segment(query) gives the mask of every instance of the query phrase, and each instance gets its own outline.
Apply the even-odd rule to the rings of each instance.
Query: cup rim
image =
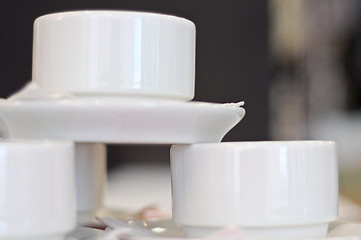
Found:
[[[192,147],[196,148],[219,147],[246,148],[268,148],[291,147],[310,147],[331,146],[335,146],[337,145],[336,141],[330,140],[302,140],[280,141],[273,141],[233,141],[229,142],[207,143],[184,144],[176,144],[172,145],[171,149],[179,147]]]
[[[124,10],[101,9],[97,9],[93,10],[74,10],[59,12],[49,13],[36,18],[34,24],[38,21],[42,21],[48,18],[64,17],[87,16],[94,15],[106,17],[113,17],[128,16],[132,17],[136,16],[149,17],[157,18],[161,20],[179,21],[190,24],[195,27],[195,24],[191,20],[181,17],[170,14],[164,13],[159,13],[151,11]]]

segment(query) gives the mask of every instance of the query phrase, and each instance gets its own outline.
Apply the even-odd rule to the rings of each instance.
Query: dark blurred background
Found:
[[[95,9],[108,9],[148,11],[175,15],[189,19],[195,23],[197,29],[196,66],[196,84],[195,101],[200,101],[221,103],[245,101],[246,116],[241,123],[227,134],[224,141],[247,140],[261,140],[268,139],[268,97],[267,92],[269,88],[267,38],[268,21],[266,0],[248,1],[229,0],[225,1],[195,1],[185,0],[181,1],[163,0],[94,0],[90,1],[80,0],[67,1],[63,0],[43,1],[29,1],[1,1],[0,6],[1,51],[0,66],[1,77],[0,98],[5,98],[19,89],[31,79],[32,53],[32,39],[33,23],[36,18],[42,15],[61,11]],[[169,160],[169,146],[120,146],[108,146],[108,164],[110,168],[124,162],[161,162],[167,164]]]

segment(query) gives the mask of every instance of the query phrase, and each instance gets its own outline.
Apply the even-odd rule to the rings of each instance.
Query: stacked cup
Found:
[[[143,98],[147,104],[150,99],[189,101],[194,97],[195,27],[191,21],[182,18],[166,15],[140,12],[120,11],[71,11],[45,15],[36,19],[34,23],[33,68],[32,82],[43,91],[49,94],[56,93],[66,96],[70,94],[73,98],[78,100],[91,99],[95,103],[89,104],[82,102],[78,105],[67,107],[71,108],[94,109],[97,117],[92,125],[84,121],[80,123],[85,126],[90,125],[86,131],[70,131],[70,139],[75,140],[83,137],[88,143],[76,141],[76,162],[78,197],[78,220],[82,223],[93,220],[95,211],[102,206],[103,187],[106,173],[106,155],[105,145],[95,144],[102,139],[107,138],[106,134],[91,138],[89,144],[88,132],[96,128],[102,128],[101,123],[116,122],[112,130],[117,127],[118,122],[125,121],[121,117],[113,118],[119,114],[119,109],[114,110],[113,106],[100,101],[106,99],[112,103],[120,98],[128,97],[132,100],[138,101]],[[137,108],[131,100],[125,105],[125,109]],[[103,111],[110,116],[112,120],[101,118]],[[49,128],[49,135],[57,131]],[[128,139],[137,139],[130,133]],[[77,123],[73,123],[75,129],[79,128]]]
[[[166,15],[140,12],[120,11],[73,11],[46,15],[38,18],[34,24],[33,81],[42,88],[49,91],[71,93],[79,95],[110,95],[167,98],[185,100],[191,100],[194,95],[195,49],[195,25],[190,21],[182,18]]]

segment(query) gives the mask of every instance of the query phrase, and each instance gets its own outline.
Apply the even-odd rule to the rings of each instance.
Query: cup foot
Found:
[[[241,227],[245,232],[251,236],[261,237],[261,238],[269,240],[276,240],[288,239],[286,240],[295,239],[318,238],[325,237],[327,232],[328,223],[322,223],[318,224],[307,225],[291,226],[267,227]],[[197,238],[209,235],[218,231],[222,228],[220,227],[204,227],[181,225],[187,237]]]
[[[27,235],[21,236],[0,236],[0,240],[65,240],[65,234],[57,234],[55,235],[50,235],[38,236],[40,235],[32,236]]]

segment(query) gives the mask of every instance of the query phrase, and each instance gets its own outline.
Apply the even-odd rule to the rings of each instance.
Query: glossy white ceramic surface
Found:
[[[105,144],[97,143],[75,143],[75,168],[76,176],[77,198],[77,206],[78,216],[77,220],[79,224],[88,223],[95,220],[95,215],[97,210],[102,207],[104,194],[106,183],[106,148]]]
[[[308,229],[311,235],[302,237],[319,237],[326,234],[327,223],[336,219],[338,214],[338,180],[336,151],[334,142],[320,141],[295,141],[293,142],[237,142],[184,145],[174,145],[171,149],[172,188],[173,200],[173,213],[174,221],[183,225],[187,229],[197,229],[197,231],[190,231],[190,234],[204,230],[210,229],[214,231],[223,226],[239,226],[251,230],[259,235],[266,237],[270,228],[300,229],[308,226],[313,229]],[[274,237],[281,239],[286,231],[280,230]],[[298,238],[295,230],[292,235],[288,233],[287,237]]]
[[[74,147],[71,142],[49,141],[0,141],[0,239],[20,239],[24,240],[33,239],[62,239],[66,233],[74,228],[76,224],[76,204],[75,187],[74,164]]]
[[[81,97],[65,99],[13,100],[0,100],[0,132],[7,138],[52,138],[71,139],[77,142],[86,142],[119,143],[163,144],[209,142],[219,142],[227,132],[243,118],[245,111],[239,104],[220,104],[136,98],[102,97]]]
[[[129,95],[146,95],[186,100],[191,100],[194,95],[195,49],[195,25],[189,20],[173,16],[151,13],[123,11],[74,11],[47,15],[37,18],[34,24],[33,79],[42,88],[58,92],[71,92],[81,94],[97,94],[101,93]]]

